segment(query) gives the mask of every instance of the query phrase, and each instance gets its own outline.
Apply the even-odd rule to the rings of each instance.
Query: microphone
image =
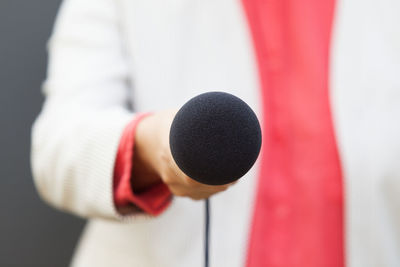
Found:
[[[259,154],[261,146],[261,131],[259,122],[253,110],[242,100],[234,95],[222,92],[208,92],[197,96],[189,100],[177,113],[171,125],[169,141],[172,155],[179,168],[188,176],[201,183],[211,185],[221,185],[233,182],[245,175],[254,164]]]

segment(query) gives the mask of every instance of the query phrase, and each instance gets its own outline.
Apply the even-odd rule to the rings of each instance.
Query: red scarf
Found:
[[[342,173],[336,143],[330,108],[329,91],[329,57],[335,0],[310,0],[306,1],[284,0],[242,0],[247,13],[257,56],[262,91],[263,111],[263,141],[260,176],[248,252],[247,267],[344,267]]]

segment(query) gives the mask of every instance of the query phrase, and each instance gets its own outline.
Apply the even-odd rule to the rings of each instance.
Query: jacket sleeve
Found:
[[[115,209],[113,201],[113,173],[115,160],[120,138],[125,127],[136,116],[127,107],[129,96],[128,68],[121,39],[115,0],[66,0],[61,6],[52,36],[49,42],[49,61],[47,77],[43,87],[45,101],[42,111],[33,125],[31,158],[35,185],[41,197],[55,207],[83,217],[92,217],[114,219],[122,218]]]

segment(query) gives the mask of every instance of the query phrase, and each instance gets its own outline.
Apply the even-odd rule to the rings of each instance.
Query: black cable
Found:
[[[205,263],[205,267],[209,267],[209,247],[210,223],[210,206],[209,199],[206,199],[205,202],[205,236],[204,251]]]

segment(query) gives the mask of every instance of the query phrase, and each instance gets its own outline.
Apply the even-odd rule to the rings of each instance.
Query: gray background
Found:
[[[24,266],[57,267],[68,266],[72,253],[83,225],[84,221],[52,209],[41,201],[35,191],[29,166],[30,128],[33,121],[40,110],[43,99],[40,90],[40,86],[45,77],[46,63],[46,54],[45,45],[50,34],[60,1],[56,0],[38,0],[34,1],[10,0],[0,0],[0,172],[0,266]]]

